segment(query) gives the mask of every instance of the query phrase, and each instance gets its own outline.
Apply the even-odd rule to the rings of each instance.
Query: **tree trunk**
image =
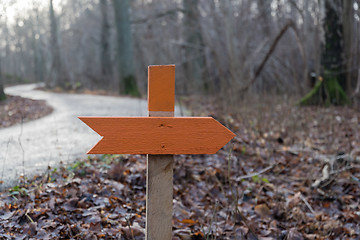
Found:
[[[343,62],[344,49],[343,42],[343,31],[340,14],[342,7],[342,1],[325,1],[325,13],[324,26],[323,26],[325,33],[325,42],[322,53],[322,67],[323,77],[315,86],[299,103],[301,105],[310,105],[314,104],[317,105],[321,104],[330,105],[330,104],[341,105],[348,103],[348,99],[345,91],[347,87]]]
[[[205,73],[207,72],[205,68],[206,67],[206,63],[204,51],[204,44],[203,39],[201,33],[201,28],[199,20],[200,13],[198,7],[199,0],[183,0],[184,12],[185,10],[184,21],[185,41],[186,41],[184,49],[185,51],[185,62],[184,67],[186,79],[191,82],[190,86],[192,86],[197,90],[203,91],[207,91],[209,86],[206,80]]]
[[[5,57],[6,61],[3,62],[3,68],[7,70],[7,71],[9,70],[9,66],[13,64],[12,61],[13,58],[10,57],[10,36],[8,24],[8,18],[6,13],[6,9],[5,6],[3,10],[4,12],[4,27],[2,36],[4,37],[5,41]]]
[[[265,37],[271,37],[272,29],[272,21],[271,10],[272,12],[271,6],[272,0],[258,0],[257,2],[258,10],[259,8],[260,20],[262,29],[265,34]]]
[[[4,92],[3,77],[1,65],[1,58],[0,61],[0,101],[2,101],[6,99],[6,96]]]
[[[107,82],[104,84],[109,84],[108,81],[112,76],[113,72],[112,71],[112,67],[110,53],[110,46],[109,42],[110,36],[110,26],[108,20],[108,15],[107,11],[108,7],[107,4],[107,0],[102,0],[100,1],[101,9],[102,22],[101,33],[101,67],[102,75],[105,79]]]
[[[34,59],[35,77],[36,79],[35,80],[39,82],[43,82],[44,80],[44,64],[43,55],[41,49],[41,41],[39,27],[39,18],[37,10],[36,13],[36,23],[35,21],[36,27],[32,26],[32,37],[34,53]]]
[[[58,36],[58,27],[54,9],[53,6],[53,0],[50,0],[50,10],[49,8],[50,16],[50,21],[51,43],[52,61],[50,78],[47,82],[47,86],[51,88],[58,87],[64,88],[69,84],[68,80],[66,76],[66,72],[64,71],[63,66],[61,59],[60,48]]]
[[[132,37],[130,17],[130,9],[129,0],[113,0],[115,15],[115,21],[117,37],[117,46],[118,68],[120,79],[120,93],[128,95],[136,96],[140,95],[137,85],[135,74],[133,41]]]
[[[352,0],[343,0],[343,12],[342,17],[343,21],[342,22],[343,31],[344,47],[345,70],[345,81],[347,93],[350,94],[353,89],[352,88],[352,78],[354,75],[352,70],[353,66],[353,58],[352,53],[353,47],[352,43],[354,31],[354,1]]]

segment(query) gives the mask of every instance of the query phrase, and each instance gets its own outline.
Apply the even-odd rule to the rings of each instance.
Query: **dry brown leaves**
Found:
[[[360,121],[360,113],[348,108],[295,108],[279,105],[273,109],[255,108],[249,112],[244,111],[241,117],[228,116],[219,120],[228,125],[237,133],[237,137],[226,148],[215,155],[191,156],[177,156],[174,172],[174,188],[173,239],[358,239],[360,235],[360,171],[359,164],[344,161],[339,164],[337,174],[333,175],[330,182],[317,188],[311,188],[312,183],[320,177],[324,162],[316,156],[320,154],[333,155],[346,153],[360,147],[359,125]],[[143,239],[145,224],[145,191],[146,183],[145,158],[141,156],[105,156],[81,161],[69,167],[50,170],[47,175],[38,177],[25,186],[19,186],[2,193],[0,199],[0,238],[7,239],[17,238],[70,239]]]
[[[47,105],[45,101],[39,100],[33,100],[24,98],[17,96],[7,96],[7,100],[0,102],[0,128],[8,127],[19,123],[37,119],[49,114],[54,110],[51,107]]]

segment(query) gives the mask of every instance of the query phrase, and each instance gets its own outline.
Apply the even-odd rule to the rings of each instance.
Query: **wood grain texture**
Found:
[[[200,117],[183,117],[179,118],[169,117],[78,117],[96,132],[103,137],[88,153],[93,154],[189,154],[214,154],[236,135],[214,119],[209,117],[202,118]]]
[[[172,223],[173,201],[173,169],[174,159],[173,155],[147,155],[147,177],[146,219],[146,239],[149,240],[157,239],[172,240]]]
[[[162,65],[160,66],[149,66],[148,69],[148,111],[156,111],[173,112],[175,104],[175,65]]]

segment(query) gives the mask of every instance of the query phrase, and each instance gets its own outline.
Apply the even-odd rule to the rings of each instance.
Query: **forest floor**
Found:
[[[11,126],[22,122],[26,122],[32,120],[38,119],[51,113],[54,110],[49,106],[47,105],[45,101],[41,100],[35,100],[24,98],[17,96],[7,96],[6,100],[0,102],[0,128],[10,127]]]
[[[214,155],[202,155],[198,156],[182,155],[175,157],[174,180],[174,202],[173,225],[174,239],[360,239],[360,112],[348,107],[296,107],[290,104],[252,104],[240,109],[239,115],[220,115],[216,109],[207,109],[214,117],[234,131],[237,135],[226,147]],[[29,238],[56,239],[143,239],[145,228],[145,211],[146,161],[145,156],[129,155],[104,155],[88,158],[71,165],[63,165],[58,168],[49,168],[46,174],[29,179],[22,184],[0,193],[0,239],[25,239]]]

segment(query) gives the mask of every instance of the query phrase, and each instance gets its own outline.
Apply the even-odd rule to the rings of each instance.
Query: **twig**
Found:
[[[352,162],[360,162],[360,157],[355,157],[355,154],[360,152],[360,149],[358,148],[353,150],[352,150],[350,154],[344,154],[333,156],[329,155],[317,154],[316,157],[318,159],[324,161],[324,162],[333,164],[335,161],[344,159],[345,161]]]
[[[218,201],[215,202],[215,206],[214,208],[212,217],[210,223],[210,227],[208,233],[206,235],[205,239],[208,240],[209,240],[209,235],[212,231],[211,232],[212,228],[212,225],[214,220],[216,216],[216,210],[218,206]]]
[[[258,238],[255,232],[255,229],[248,223],[249,221],[241,212],[239,209],[239,207],[237,207],[236,210],[239,215],[241,219],[248,228],[255,238],[257,240],[258,240]]]
[[[316,215],[315,211],[313,210],[311,206],[302,194],[300,192],[300,197],[301,199],[309,209],[313,215]]]
[[[25,183],[25,154],[24,149],[22,145],[21,139],[23,132],[23,116],[22,114],[21,121],[21,128],[20,133],[18,137],[18,141],[21,149],[22,151],[22,159],[23,175],[23,183]]]
[[[29,210],[27,210],[25,214],[25,215],[29,220],[31,223],[34,223],[33,219],[28,215]]]
[[[161,13],[156,14],[156,15],[145,18],[132,20],[131,23],[134,24],[140,24],[147,23],[149,21],[164,17],[168,16],[169,15],[173,15],[177,13],[178,12],[185,12],[185,10],[180,8],[174,8],[176,9],[171,9]]]
[[[255,176],[259,175],[266,172],[274,167],[277,164],[272,164],[274,165],[271,165],[257,172],[253,173],[243,176],[241,176],[235,179],[238,181],[245,179],[254,177]]]
[[[350,154],[350,157],[356,161],[360,162],[360,157],[357,157],[353,156],[357,153],[360,153],[360,148],[355,148],[357,149],[353,149]]]
[[[215,180],[218,184],[223,195],[226,196],[226,195],[223,185],[219,179],[216,174],[214,174],[212,175]]]
[[[170,41],[171,44],[178,45],[182,47],[192,48],[192,49],[196,50],[200,50],[200,51],[204,50],[205,47],[203,46],[197,45],[199,44],[194,44],[186,42],[178,41],[172,40],[174,41]]]
[[[128,226],[132,239],[133,240],[135,240],[133,231],[132,230],[130,221],[126,216],[125,218],[126,222]]]
[[[354,168],[356,166],[347,166],[340,169],[336,170],[330,172],[331,175],[339,174],[340,173]]]
[[[355,167],[354,165],[346,166],[340,169],[335,170],[333,169],[336,161],[343,160],[347,162],[352,163],[360,162],[360,157],[356,157],[355,154],[359,152],[360,152],[360,149],[353,149],[350,154],[343,154],[334,156],[330,156],[319,154],[316,157],[316,158],[325,162],[326,163],[322,170],[322,176],[313,183],[311,187],[313,188],[317,188],[321,184],[328,180],[333,176],[345,171],[349,170]],[[331,181],[327,182],[330,183]]]

